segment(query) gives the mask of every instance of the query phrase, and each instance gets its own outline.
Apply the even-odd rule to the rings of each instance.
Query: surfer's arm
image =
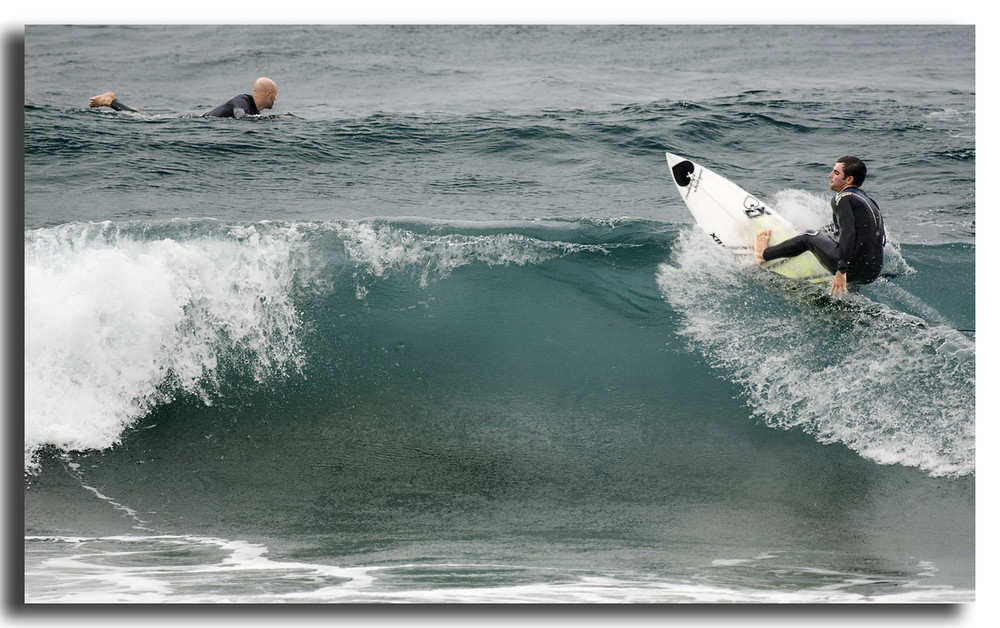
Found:
[[[98,107],[107,106],[117,111],[122,111],[137,112],[138,110],[131,108],[117,100],[113,92],[109,92],[92,97],[89,102],[89,106],[93,108]]]
[[[850,268],[850,257],[854,249],[856,237],[854,212],[848,197],[844,197],[837,204],[835,208],[837,216],[837,222],[840,228],[839,247],[840,257],[836,269],[837,272],[846,274]]]

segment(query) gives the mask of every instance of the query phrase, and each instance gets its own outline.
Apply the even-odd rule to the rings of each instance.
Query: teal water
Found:
[[[957,602],[975,597],[975,265],[973,29],[881,26],[861,28],[775,27],[335,27],[28,27],[25,40],[25,600],[35,602]],[[862,153],[873,169],[867,188],[883,207],[891,238],[883,278],[842,302],[747,266],[697,231],[668,179],[664,150],[692,157],[752,190],[802,226],[827,218],[827,163],[846,152]],[[180,117],[246,90],[259,73],[279,83],[277,107],[259,120],[206,120]],[[846,47],[878,59],[853,83],[815,72],[815,62]],[[109,88],[145,115],[89,110],[85,99]],[[100,56],[88,42],[109,36],[143,50],[128,61]],[[248,32],[268,43],[247,55]],[[163,100],[179,84],[192,86],[173,101]]]

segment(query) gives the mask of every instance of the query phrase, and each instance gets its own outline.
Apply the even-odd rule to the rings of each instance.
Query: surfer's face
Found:
[[[848,187],[853,183],[853,176],[844,177],[844,164],[837,162],[829,175],[830,181],[830,189],[836,192],[839,192]]]

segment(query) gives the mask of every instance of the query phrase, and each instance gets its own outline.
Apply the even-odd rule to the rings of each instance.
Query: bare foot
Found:
[[[767,247],[771,233],[770,230],[765,230],[758,234],[755,239],[753,244],[754,256],[755,261],[759,264],[764,264],[763,252]]]

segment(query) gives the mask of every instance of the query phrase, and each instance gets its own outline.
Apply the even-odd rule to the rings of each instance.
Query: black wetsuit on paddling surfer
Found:
[[[244,94],[238,95],[202,115],[202,117],[233,117],[237,118],[252,115],[259,115],[261,111],[272,107],[277,93],[277,88],[274,82],[269,78],[261,77],[255,83],[251,94]],[[139,111],[124,104],[117,100],[112,91],[90,98],[90,107],[108,106],[117,111],[124,111],[135,112]]]
[[[872,282],[879,276],[883,261],[883,251],[886,240],[883,220],[877,204],[861,188],[868,172],[864,162],[856,157],[846,156],[838,160],[830,174],[830,187],[836,194],[831,203],[833,211],[833,235],[822,232],[808,232],[768,247],[770,231],[765,231],[758,235],[754,243],[755,260],[759,263],[778,258],[793,257],[811,250],[818,259],[834,276],[830,292],[831,296],[839,296],[858,285]]]

